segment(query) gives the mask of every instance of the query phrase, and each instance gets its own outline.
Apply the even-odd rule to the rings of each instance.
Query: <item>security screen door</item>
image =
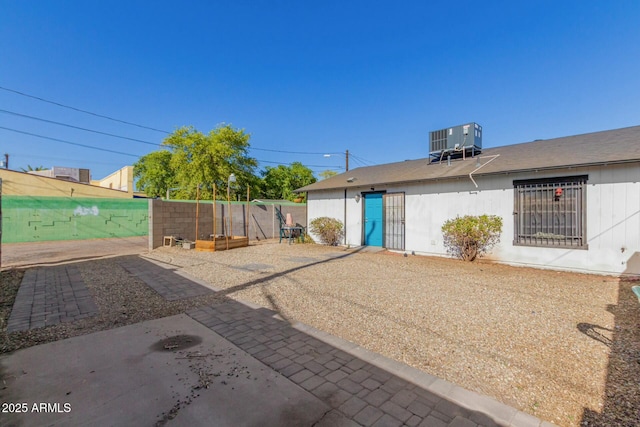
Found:
[[[401,250],[405,250],[405,222],[404,193],[392,193],[383,195],[384,225],[384,247],[388,249]]]

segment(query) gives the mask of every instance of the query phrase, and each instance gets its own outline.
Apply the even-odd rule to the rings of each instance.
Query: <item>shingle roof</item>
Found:
[[[467,176],[478,168],[478,158],[482,167],[474,173],[473,177],[491,174],[532,170],[537,170],[628,162],[640,162],[640,126],[626,128],[517,144],[487,149],[473,159],[467,156],[466,160],[458,159],[451,161],[451,166],[447,165],[447,161],[429,163],[429,158],[358,168],[298,189],[298,192],[369,186],[396,183],[405,183]]]

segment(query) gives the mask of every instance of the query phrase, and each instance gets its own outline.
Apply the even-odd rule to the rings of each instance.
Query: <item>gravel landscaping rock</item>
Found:
[[[0,353],[36,344],[180,313],[195,307],[217,303],[227,296],[273,309],[290,322],[301,322],[500,401],[558,425],[638,425],[640,421],[640,362],[640,305],[630,290],[633,283],[609,277],[511,267],[488,263],[465,263],[451,259],[411,256],[386,252],[376,253],[315,245],[285,244],[269,241],[247,247],[213,253],[190,251],[179,248],[159,248],[147,256],[209,283],[219,293],[169,302],[121,267],[115,258],[76,263],[98,307],[99,315],[71,323],[6,335],[4,323]],[[23,273],[13,270],[2,272],[2,308],[7,306],[7,297]],[[6,321],[8,314],[5,307],[1,317]]]
[[[640,375],[640,336],[637,326],[640,306],[630,293],[631,283],[610,277],[514,267],[489,263],[465,263],[451,259],[411,256],[387,252],[370,253],[313,245],[281,245],[268,243],[242,249],[215,253],[187,252],[173,248],[162,248],[153,252],[151,257],[182,267],[184,271],[210,283],[230,297],[248,301],[277,311],[287,320],[302,322],[477,392],[488,395],[523,411],[560,425],[604,425],[636,425],[640,424],[638,386]],[[249,264],[260,265],[261,269],[238,268]],[[614,382],[612,369],[623,373]],[[613,393],[615,403],[606,393]]]

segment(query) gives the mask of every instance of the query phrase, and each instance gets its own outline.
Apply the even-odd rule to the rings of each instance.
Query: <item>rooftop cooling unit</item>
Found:
[[[449,157],[464,157],[468,153],[472,156],[481,152],[482,146],[482,127],[475,122],[435,131],[430,132],[430,156],[435,159],[442,159],[443,156]]]

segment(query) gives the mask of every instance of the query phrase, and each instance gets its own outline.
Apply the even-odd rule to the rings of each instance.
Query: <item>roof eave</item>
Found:
[[[621,159],[619,160],[607,161],[551,166],[543,166],[490,172],[474,173],[473,176],[485,176],[532,172],[563,169],[582,168],[600,166],[604,166],[620,164],[640,163],[640,159]],[[411,184],[421,182],[436,181],[453,179],[457,179],[470,176],[468,174],[461,174],[457,175],[434,177],[427,177],[408,180],[360,183],[356,184],[348,183],[345,185],[314,189],[308,189],[309,185],[293,191],[297,193],[319,191],[323,191],[371,186],[387,185],[391,184],[395,185],[400,184]]]

